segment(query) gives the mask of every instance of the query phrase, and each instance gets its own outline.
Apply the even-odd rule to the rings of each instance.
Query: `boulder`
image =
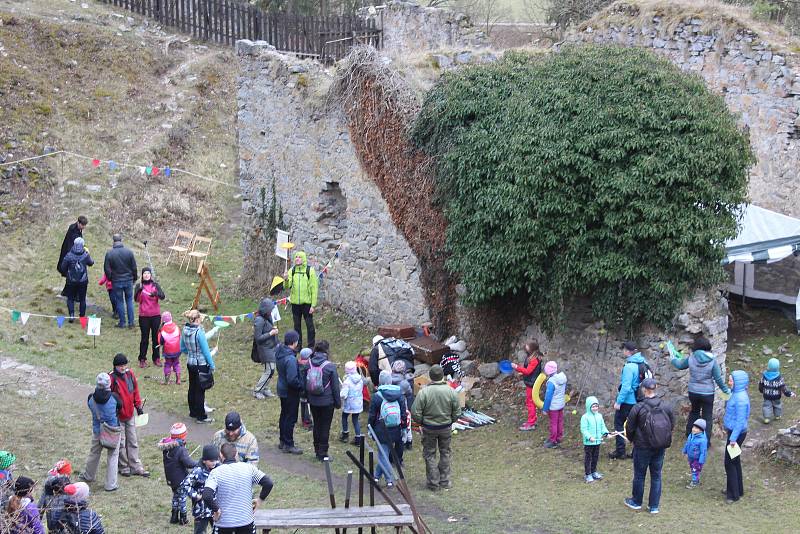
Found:
[[[779,445],[786,447],[800,448],[800,434],[791,433],[788,429],[783,429],[777,436]]]
[[[490,363],[486,363],[479,365],[478,370],[479,375],[484,378],[491,379],[497,377],[500,373],[496,362],[492,362]]]

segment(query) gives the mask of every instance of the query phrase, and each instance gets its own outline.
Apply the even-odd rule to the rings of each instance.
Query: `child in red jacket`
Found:
[[[113,288],[111,280],[107,278],[107,277],[104,273],[103,275],[97,284],[101,286],[105,285],[108,293],[109,299],[111,303],[112,315],[114,319],[118,319],[118,316],[116,308],[116,304],[114,299],[112,295],[112,290]]]
[[[526,359],[522,366],[512,362],[512,368],[523,376],[523,381],[526,386],[526,406],[528,414],[527,421],[519,427],[519,431],[530,431],[536,428],[537,417],[536,408],[532,396],[534,383],[541,372],[543,354],[540,353],[538,341],[535,339],[530,339],[525,345]]]

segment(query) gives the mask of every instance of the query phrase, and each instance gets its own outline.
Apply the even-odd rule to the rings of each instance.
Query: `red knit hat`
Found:
[[[50,476],[54,476],[63,475],[67,476],[71,475],[72,471],[72,467],[70,462],[66,459],[60,459],[48,473]]]
[[[181,439],[185,440],[187,436],[187,428],[185,424],[181,422],[176,422],[178,423],[173,424],[170,430],[170,437],[174,439]]]

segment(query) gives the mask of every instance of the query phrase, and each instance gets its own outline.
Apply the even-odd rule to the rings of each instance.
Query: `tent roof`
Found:
[[[726,242],[727,257],[723,261],[723,265],[736,261],[747,263],[769,263],[781,260],[800,249],[800,220],[750,204],[744,207],[739,234]]]

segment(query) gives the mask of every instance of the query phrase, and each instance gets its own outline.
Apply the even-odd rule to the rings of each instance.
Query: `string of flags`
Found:
[[[162,174],[166,177],[170,177],[174,174],[181,173],[203,180],[220,184],[225,186],[238,188],[237,185],[197,174],[193,172],[178,168],[173,168],[167,165],[163,166],[130,164],[108,159],[102,159],[65,150],[59,150],[44,154],[30,157],[8,162],[0,163],[0,167],[15,165],[23,162],[61,155],[65,155],[83,159],[90,161],[93,168],[107,167],[108,170],[115,171],[125,168],[135,169],[143,176],[149,176],[154,177]]]
[[[73,321],[77,319],[83,329],[87,331],[87,335],[100,335],[101,319],[93,315],[88,317],[79,317],[60,315],[50,315],[16,310],[0,306],[0,310],[10,313],[12,323],[19,323],[25,326],[31,317],[37,317],[49,319],[55,319],[57,325],[59,329],[63,328],[64,324],[67,320]]]

